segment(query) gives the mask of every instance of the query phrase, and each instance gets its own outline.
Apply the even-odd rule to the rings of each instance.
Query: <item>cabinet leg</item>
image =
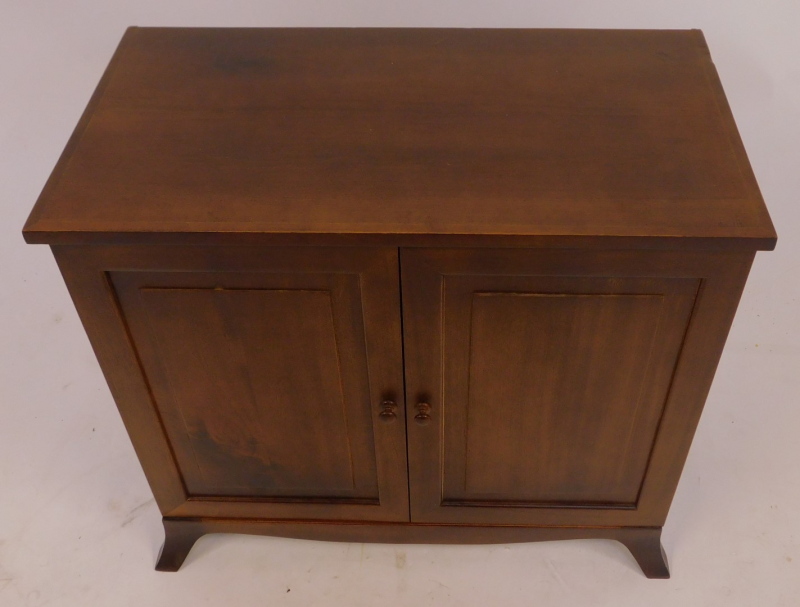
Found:
[[[661,528],[640,528],[623,530],[617,538],[630,552],[639,565],[646,577],[653,579],[668,579],[670,576],[666,554],[661,543]]]
[[[199,524],[191,521],[187,521],[163,519],[165,534],[165,540],[160,552],[155,569],[158,571],[177,572],[195,543],[205,532]]]

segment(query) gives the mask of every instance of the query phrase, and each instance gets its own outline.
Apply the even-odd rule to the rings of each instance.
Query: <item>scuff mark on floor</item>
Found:
[[[154,502],[154,498],[150,498],[150,499],[137,506],[130,510],[125,520],[122,522],[121,527],[125,527],[136,519],[143,511],[149,505]]]
[[[570,589],[568,584],[565,581],[556,568],[553,562],[549,558],[545,559],[547,567],[551,574],[556,580],[564,591],[569,592]]]
[[[2,593],[5,588],[12,582],[14,581],[14,577],[9,577],[7,578],[1,578],[0,581],[0,593]]]

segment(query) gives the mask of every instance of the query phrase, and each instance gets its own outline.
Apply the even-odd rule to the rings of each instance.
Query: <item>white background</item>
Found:
[[[800,3],[796,0],[722,1],[683,0],[575,1],[500,0],[465,2],[433,0],[325,2],[321,1],[70,1],[0,0],[0,606],[304,605],[554,605],[669,606],[800,605],[800,366],[798,266],[800,163]],[[162,538],[160,516],[48,248],[25,245],[19,231],[127,25],[224,26],[386,26],[674,28],[703,28],[780,239],[776,252],[758,254],[663,535],[673,574],[672,581],[646,581],[627,552],[614,542],[586,541],[483,547],[350,545],[240,536],[207,536],[199,541],[179,574],[155,573],[153,567]]]

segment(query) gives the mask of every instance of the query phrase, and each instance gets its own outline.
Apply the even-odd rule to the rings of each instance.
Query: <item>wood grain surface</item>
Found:
[[[689,247],[699,238],[704,246],[773,247],[775,234],[700,31],[392,29],[206,29],[129,28],[95,95],[24,229],[28,242],[228,242],[238,234],[352,238],[351,243],[378,234],[420,238],[429,235],[474,236],[473,243],[505,237],[606,237],[679,239]]]

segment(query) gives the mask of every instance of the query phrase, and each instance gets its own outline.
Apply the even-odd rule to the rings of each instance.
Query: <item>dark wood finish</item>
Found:
[[[165,519],[165,542],[160,552],[156,568],[161,571],[178,571],[196,540],[206,534],[217,533],[238,533],[312,540],[402,544],[413,543],[438,544],[490,544],[588,539],[610,539],[622,543],[629,551],[648,578],[669,578],[668,564],[660,540],[661,528],[635,527],[591,527],[479,526],[431,524],[363,522],[255,521],[216,519]]]
[[[756,250],[773,248],[777,239],[700,31],[357,29],[220,29],[130,28],[126,34],[23,229],[27,242],[50,243],[164,518],[166,540],[156,569],[175,572],[203,533],[245,533],[349,541],[486,543],[581,538],[612,538],[625,544],[648,577],[669,577],[659,537]]]
[[[338,344],[346,340],[336,332],[332,292],[327,290],[268,288],[259,280],[250,288],[213,287],[227,282],[224,276],[199,288],[144,286],[158,282],[159,275],[136,275],[135,286],[114,280],[142,360],[190,496],[296,496],[377,498],[377,482],[371,438],[371,409],[364,360],[341,356]],[[349,333],[345,351],[365,354],[362,340],[352,334],[362,319],[358,316],[346,322]]]
[[[692,237],[714,247],[733,237],[745,248],[772,248],[776,236],[751,170],[700,31],[405,29],[193,29],[129,28],[107,73],[26,226],[28,242],[83,242],[123,238],[152,243],[153,235],[179,242],[240,242],[236,233],[348,237],[369,234],[499,237],[586,236],[679,238],[683,247]]]
[[[677,434],[671,428],[699,417],[753,254],[493,250],[416,249],[402,251],[403,308],[406,356],[407,397],[430,403],[433,423],[426,427],[408,426],[412,520],[419,522],[663,526],[675,484],[686,456],[685,427]]]
[[[615,538],[626,546],[636,560],[646,577],[653,579],[668,579],[670,575],[666,554],[660,540],[662,529],[658,527],[650,527],[648,528],[639,528],[631,533],[623,533]]]
[[[384,401],[389,395],[402,416],[403,391],[397,253],[394,249],[235,248],[55,247],[56,257],[141,458],[163,514],[295,518],[408,520],[405,436],[404,425],[379,423]]]
[[[158,556],[155,568],[157,571],[174,572],[179,570],[197,540],[206,533],[201,525],[186,522],[182,520],[169,519],[163,518],[163,523],[165,534],[165,539]]]

